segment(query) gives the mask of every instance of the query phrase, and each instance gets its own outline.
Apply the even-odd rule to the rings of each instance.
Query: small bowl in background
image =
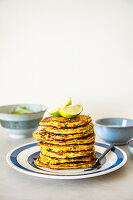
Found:
[[[133,136],[133,120],[124,118],[102,118],[104,119],[99,119],[95,121],[95,131],[98,136],[106,142],[109,143],[115,143],[116,145],[120,145],[127,144],[127,143]]]
[[[132,156],[133,156],[133,140],[130,140],[128,143],[128,148]]]
[[[19,138],[31,137],[33,132],[36,130],[46,110],[46,107],[42,105],[32,104],[17,104],[15,105],[10,105],[0,106],[0,118],[1,126],[8,132],[10,137]],[[11,112],[15,111],[15,110],[17,106],[24,107],[25,107],[30,110],[34,112],[33,113],[19,114],[14,114]]]

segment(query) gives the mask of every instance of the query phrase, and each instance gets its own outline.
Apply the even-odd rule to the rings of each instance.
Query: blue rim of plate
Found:
[[[84,174],[64,175],[51,174],[53,175],[46,174],[39,172],[34,171],[24,167],[17,161],[18,154],[25,150],[36,146],[38,142],[34,142],[32,143],[27,144],[18,147],[9,152],[6,157],[7,163],[13,168],[20,172],[35,176],[50,178],[56,178],[61,177],[61,179],[71,179],[71,177],[73,177],[72,179],[86,178],[91,177],[98,176],[112,172],[118,169],[123,166],[126,162],[127,160],[127,156],[125,152],[119,148],[117,147],[115,147],[110,151],[114,152],[117,157],[117,159],[115,163],[107,168],[101,170],[90,172],[84,172]],[[39,153],[39,151],[36,151],[29,156],[27,160],[30,165],[35,168],[38,168],[40,171],[40,168],[36,167],[34,164],[33,157]],[[109,147],[109,145],[104,143],[96,142],[95,145],[96,146],[107,148]],[[47,172],[47,170],[44,171]]]

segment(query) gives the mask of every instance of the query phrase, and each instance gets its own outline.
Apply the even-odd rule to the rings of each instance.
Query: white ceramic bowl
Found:
[[[1,125],[9,134],[9,136],[16,138],[18,138],[31,137],[33,132],[36,130],[46,110],[46,107],[41,105],[31,104],[15,104],[17,105],[12,105],[0,106],[0,119]],[[33,113],[21,114],[12,114],[12,113],[16,108],[18,106],[25,107],[30,110],[34,112]]]
[[[133,140],[130,140],[128,143],[128,148],[132,156],[133,156]]]

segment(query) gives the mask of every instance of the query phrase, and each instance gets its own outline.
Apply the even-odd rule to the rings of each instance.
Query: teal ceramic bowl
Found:
[[[127,143],[133,136],[133,120],[124,118],[102,118],[104,119],[99,119],[95,121],[95,131],[96,135],[97,135],[106,142],[109,143],[115,143],[116,145],[120,145],[127,144]]]
[[[37,128],[46,110],[46,107],[42,105],[30,104],[17,104],[15,105],[10,105],[0,106],[0,121],[1,125],[4,129],[4,130],[8,132],[10,137],[19,138],[31,137],[33,133]],[[13,110],[14,112],[17,106],[25,107],[30,110],[34,112],[33,113],[21,114],[12,114]]]

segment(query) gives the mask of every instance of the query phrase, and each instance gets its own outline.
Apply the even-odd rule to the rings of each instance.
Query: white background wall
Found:
[[[115,116],[119,116],[133,118],[133,1],[129,0],[76,0],[0,0],[0,104],[27,103],[35,103],[47,105],[49,107],[53,107],[57,104],[62,103],[67,97],[71,96],[74,103],[79,103],[83,104],[85,113],[89,113],[94,119],[102,117]]]

